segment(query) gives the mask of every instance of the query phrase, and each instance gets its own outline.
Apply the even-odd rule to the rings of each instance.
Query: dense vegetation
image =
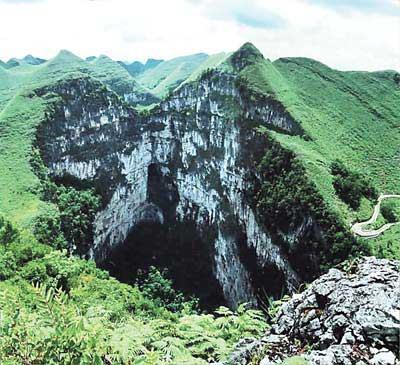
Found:
[[[389,223],[393,223],[400,222],[400,203],[396,200],[388,200],[386,201],[384,200],[381,205],[381,213],[384,219]]]
[[[271,135],[285,148],[295,153],[305,168],[307,175],[313,182],[330,210],[348,225],[353,222],[369,218],[375,203],[374,192],[363,193],[354,199],[349,196],[354,192],[357,196],[362,189],[360,185],[364,183],[374,187],[378,193],[397,193],[400,185],[400,167],[398,160],[400,100],[400,89],[397,80],[399,76],[395,71],[369,72],[343,72],[332,69],[314,60],[303,58],[284,58],[272,62],[265,58],[251,45],[247,44],[242,51],[252,57],[252,62],[245,63],[239,74],[251,94],[278,100],[284,106],[286,111],[300,124],[308,138],[272,131]],[[400,251],[389,254],[387,249],[389,241],[394,242],[400,235],[400,226],[395,226],[383,235],[369,242],[373,253],[400,257]],[[331,170],[332,162],[340,160],[352,176],[337,182],[336,186],[342,191],[338,194],[333,183],[335,179]],[[351,201],[352,207],[340,198],[340,194]]]
[[[369,217],[378,192],[398,193],[400,172],[398,163],[400,96],[397,73],[389,71],[372,73],[339,72],[310,59],[294,58],[269,62],[252,45],[247,45],[227,61],[225,54],[210,56],[201,54],[162,62],[144,72],[136,79],[120,64],[104,56],[85,61],[65,51],[52,60],[38,63],[20,62],[0,66],[0,211],[6,216],[0,215],[0,363],[5,365],[48,364],[200,364],[225,358],[239,338],[261,335],[267,324],[260,313],[241,306],[234,312],[222,307],[213,314],[200,314],[197,299],[187,297],[174,289],[168,273],[153,268],[128,285],[122,284],[90,262],[71,256],[71,252],[84,253],[93,238],[92,221],[102,202],[95,191],[51,182],[37,152],[33,147],[37,128],[59,99],[54,93],[41,97],[29,90],[70,77],[90,76],[99,80],[135,106],[140,99],[145,105],[157,101],[182,83],[194,81],[204,70],[218,66],[221,70],[238,73],[242,83],[256,102],[259,97],[278,101],[303,129],[303,137],[264,129],[266,150],[257,167],[260,178],[254,189],[253,202],[264,224],[297,266],[304,272],[327,268],[352,255],[371,252],[383,257],[400,258],[399,225],[367,245],[351,236],[347,228],[351,222]],[[310,235],[294,247],[283,237],[305,219],[311,218],[323,235]],[[379,223],[399,221],[400,210],[397,202],[384,202]]]
[[[101,197],[92,189],[77,189],[72,186],[57,184],[53,182],[49,175],[48,170],[43,163],[38,149],[33,149],[30,162],[33,170],[40,180],[40,190],[41,199],[53,204],[51,206],[41,211],[34,221],[33,228],[33,232],[40,243],[48,244],[58,249],[67,248],[73,253],[82,254],[88,251],[89,246],[93,241],[93,223],[95,215],[99,210],[101,206]]]
[[[0,362],[5,365],[42,364],[91,364],[204,364],[224,358],[241,337],[261,335],[265,327],[265,320],[259,312],[239,307],[236,313],[222,307],[213,314],[198,314],[195,300],[185,301],[180,293],[175,292],[166,276],[153,268],[148,276],[141,280],[140,287],[122,284],[111,278],[107,272],[97,269],[93,262],[71,257],[64,251],[58,251],[47,245],[36,242],[32,237],[15,229],[3,216],[0,221],[0,302],[2,312],[2,320],[0,324]]]
[[[355,210],[359,209],[361,203],[361,199],[363,196],[368,199],[374,200],[378,198],[378,194],[375,188],[367,181],[360,176],[360,174],[350,171],[339,161],[334,161],[331,166],[331,171],[334,178],[333,181],[333,185],[338,196],[353,209]]]
[[[353,255],[369,252],[368,247],[360,241],[356,241],[346,229],[342,220],[330,211],[314,183],[310,180],[304,167],[294,153],[284,148],[272,138],[268,134],[265,128],[260,128],[259,132],[265,136],[266,151],[258,166],[260,176],[259,183],[255,185],[254,200],[264,224],[286,250],[300,270],[311,275],[316,271],[333,266]],[[323,235],[312,233],[305,237],[295,245],[287,243],[285,237],[303,222],[307,222],[311,217],[313,224],[325,234]],[[314,264],[310,257],[314,257]]]

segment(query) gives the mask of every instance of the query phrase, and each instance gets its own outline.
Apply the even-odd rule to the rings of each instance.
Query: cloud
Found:
[[[1,3],[16,4],[22,4],[33,3],[37,3],[45,0],[0,0],[0,5]]]
[[[285,21],[277,14],[270,13],[263,9],[256,7],[252,7],[250,6],[245,8],[234,11],[233,14],[234,17],[238,23],[251,27],[258,28],[279,28],[285,26]]]
[[[343,11],[350,9],[370,13],[378,13],[390,15],[400,15],[400,9],[399,2],[395,0],[310,0],[310,2],[315,4],[324,6]]]
[[[144,61],[148,58],[168,59],[179,56],[201,52],[212,54],[224,51],[233,51],[249,40],[268,58],[273,59],[282,57],[299,56],[313,58],[335,68],[349,70],[400,69],[400,25],[397,18],[388,12],[376,11],[360,11],[353,7],[351,11],[345,11],[327,4],[326,0],[147,0],[139,3],[130,0],[33,0],[0,0],[0,58],[7,59],[14,57],[21,58],[28,54],[47,59],[55,56],[60,49],[67,49],[81,57],[105,54],[115,59]],[[361,0],[352,0],[351,3],[361,4]],[[364,5],[375,0],[362,0]],[[334,0],[341,3],[345,0]]]
[[[185,0],[190,3],[197,5],[205,15],[213,19],[229,21],[233,21],[241,25],[256,28],[273,29],[282,27],[285,25],[285,21],[278,13],[271,10],[266,3],[259,1],[223,0],[199,0],[195,2],[194,0]]]

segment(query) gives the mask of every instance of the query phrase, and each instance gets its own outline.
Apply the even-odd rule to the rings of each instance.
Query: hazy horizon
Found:
[[[124,0],[0,0],[0,59],[6,61],[11,58],[22,58],[29,54],[40,58],[51,59],[63,48],[84,59],[90,56],[106,55],[115,60],[127,62],[139,61],[143,63],[149,58],[166,60],[196,53],[212,54],[235,51],[245,42],[251,42],[269,59],[274,60],[284,57],[305,57],[315,59],[333,68],[341,70],[400,70],[400,11],[399,2],[394,0],[283,0],[278,2],[264,0],[234,1],[222,0],[173,0],[166,2],[151,0],[141,3]]]

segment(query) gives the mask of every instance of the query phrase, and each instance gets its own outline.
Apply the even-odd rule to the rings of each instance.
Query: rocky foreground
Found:
[[[292,299],[282,306],[272,327],[261,340],[243,340],[226,364],[260,365],[285,364],[332,365],[394,365],[400,364],[399,356],[400,346],[400,262],[368,257],[347,265],[341,270],[333,269],[315,281],[303,293],[294,295]],[[286,360],[294,356],[297,358],[290,361]]]

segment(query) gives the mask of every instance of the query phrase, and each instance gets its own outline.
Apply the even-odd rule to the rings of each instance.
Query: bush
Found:
[[[382,215],[388,223],[395,223],[399,221],[400,221],[400,207],[398,208],[395,201],[391,200],[392,201],[383,201],[381,205],[381,213]]]
[[[61,221],[60,214],[57,208],[53,206],[48,206],[46,210],[41,212],[36,218],[34,222],[33,232],[38,241],[43,244],[49,245],[57,249],[67,248],[67,243],[61,229]]]
[[[362,253],[367,251],[367,246],[361,243],[357,243],[351,235],[344,227],[344,223],[334,214],[328,208],[314,183],[309,180],[305,168],[292,152],[283,148],[280,144],[266,134],[265,154],[258,165],[258,170],[260,178],[256,184],[253,198],[260,217],[264,217],[263,222],[275,240],[287,251],[295,265],[310,279],[321,269],[325,269],[346,259],[349,255]],[[285,233],[298,226],[306,217],[312,217],[324,234],[323,236],[311,234],[302,241],[293,246],[285,241]],[[348,173],[341,164],[332,164],[332,171],[346,177]],[[319,263],[319,268],[310,267],[310,253]]]
[[[101,205],[101,199],[96,195],[92,189],[79,191],[71,187],[60,186],[58,191],[57,202],[60,212],[61,228],[69,244],[76,248],[78,253],[85,253],[93,240],[93,228],[92,226],[95,216]]]
[[[368,182],[357,173],[349,171],[341,161],[335,160],[331,166],[331,172],[334,177],[333,185],[338,196],[354,210],[359,209],[362,197],[364,196],[368,199],[376,199],[378,195],[376,189]]]
[[[168,274],[167,270],[160,271],[154,267],[150,267],[148,273],[138,278],[138,283],[143,295],[152,301],[172,312],[179,312],[185,309],[194,311],[193,310],[198,307],[198,301],[194,299],[189,300],[181,293],[175,290],[172,285],[172,281],[168,278]]]
[[[9,221],[4,217],[0,215],[0,244],[4,244],[2,245],[8,244],[17,239],[19,235],[17,229],[12,225],[10,221]]]
[[[30,162],[33,170],[40,180],[42,191],[41,190],[42,199],[54,204],[58,207],[56,208],[48,206],[46,211],[41,213],[35,222],[34,228],[34,232],[39,242],[47,244],[58,249],[69,248],[70,250],[80,254],[86,253],[89,245],[93,242],[93,223],[96,212],[100,209],[101,203],[101,198],[97,195],[93,189],[79,190],[71,186],[56,185],[50,178],[48,169],[44,164],[42,160],[38,149],[32,149]]]

